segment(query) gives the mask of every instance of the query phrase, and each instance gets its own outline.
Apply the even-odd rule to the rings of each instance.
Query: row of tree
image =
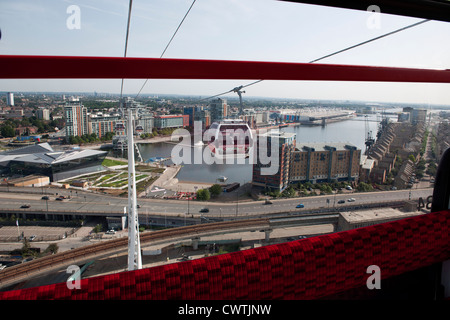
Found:
[[[55,132],[57,130],[54,128],[61,128],[64,126],[64,122],[62,119],[54,120],[48,121],[50,120],[44,120],[38,119],[34,116],[28,118],[24,117],[22,120],[16,119],[9,119],[3,122],[0,126],[0,135],[6,138],[11,137],[17,136],[16,135],[15,129],[22,127],[28,127],[32,126],[37,128],[37,133]]]
[[[215,184],[210,187],[211,188],[199,189],[197,192],[197,200],[202,201],[208,201],[211,197],[215,197],[219,196],[222,192],[222,186],[218,184]]]
[[[114,133],[112,132],[107,132],[105,135],[100,138],[94,133],[90,134],[85,134],[81,136],[70,136],[68,139],[68,143],[71,144],[75,144],[92,143],[96,142],[101,141],[103,142],[112,140]]]

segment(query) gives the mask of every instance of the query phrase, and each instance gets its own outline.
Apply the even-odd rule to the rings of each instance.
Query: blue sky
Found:
[[[332,52],[421,20],[412,18],[366,12],[268,0],[197,0],[164,57],[177,58],[307,62]],[[10,1],[0,0],[0,28],[2,32],[0,43],[0,54],[111,56],[123,56],[129,0],[60,0],[24,0]],[[414,28],[322,61],[325,63],[450,69],[450,24],[432,21]],[[363,100],[435,103],[450,103],[449,85],[424,84],[360,83],[346,82],[265,81],[247,88],[245,96],[260,96],[317,99]],[[128,48],[128,57],[159,57],[179,23],[191,4],[193,0],[134,0],[133,5]],[[79,91],[120,93],[120,79],[114,80],[0,80],[0,91]],[[206,95],[214,95],[252,81],[239,81],[149,80],[142,93]],[[70,4],[80,7],[80,29],[68,29],[66,22],[71,15],[66,12]],[[143,84],[143,80],[125,80],[124,94],[136,93]],[[367,20],[378,23],[379,28],[368,28]]]

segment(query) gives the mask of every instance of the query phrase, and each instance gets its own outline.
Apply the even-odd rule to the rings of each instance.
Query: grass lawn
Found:
[[[102,165],[107,167],[121,165],[127,165],[128,163],[123,161],[108,159],[105,158],[103,162],[102,161]]]

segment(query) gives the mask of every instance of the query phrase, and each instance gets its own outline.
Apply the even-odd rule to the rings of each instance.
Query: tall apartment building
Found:
[[[70,102],[65,105],[64,109],[64,113],[66,121],[66,137],[75,136],[80,136],[89,133],[88,128],[88,121],[87,108],[80,102]]]
[[[228,110],[227,101],[224,99],[218,98],[211,101],[209,106],[210,116],[211,123],[216,121],[220,121],[228,117]]]
[[[8,92],[7,95],[7,105],[10,106],[14,106],[14,94],[12,92]]]
[[[359,171],[361,152],[357,147],[349,143],[303,143],[298,145],[296,149],[292,152],[290,172],[290,182],[304,182],[309,181],[314,183],[319,182],[331,182],[332,180],[343,181],[354,181],[359,179]]]
[[[46,120],[50,120],[50,111],[47,109],[43,108],[39,108],[36,113],[38,119]]]
[[[258,138],[256,142],[257,156],[253,165],[252,181],[252,185],[274,190],[282,191],[289,185],[290,169],[291,157],[292,153],[295,149],[295,133],[276,132],[268,131],[267,133],[258,135]],[[274,159],[274,157],[278,157],[278,168],[273,169],[274,174],[267,174],[263,171],[275,163],[263,163],[261,160],[261,155]],[[275,143],[278,142],[278,149],[275,155],[272,152],[272,143]],[[263,140],[267,139],[267,143]]]
[[[199,120],[202,124],[202,128],[205,129],[210,126],[210,114],[209,110],[207,110],[202,106],[189,106],[183,108],[183,114],[189,116],[189,125],[190,127],[194,127],[194,122]]]

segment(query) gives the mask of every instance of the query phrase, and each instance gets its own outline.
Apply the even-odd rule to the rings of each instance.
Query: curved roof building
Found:
[[[49,177],[51,181],[56,181],[83,174],[103,170],[102,163],[107,154],[107,151],[102,151],[86,149],[74,149],[59,151],[54,151],[52,147],[47,143],[42,143],[22,148],[11,150],[0,153],[0,165],[4,170],[13,174],[19,174],[23,175],[34,174],[41,174]]]

